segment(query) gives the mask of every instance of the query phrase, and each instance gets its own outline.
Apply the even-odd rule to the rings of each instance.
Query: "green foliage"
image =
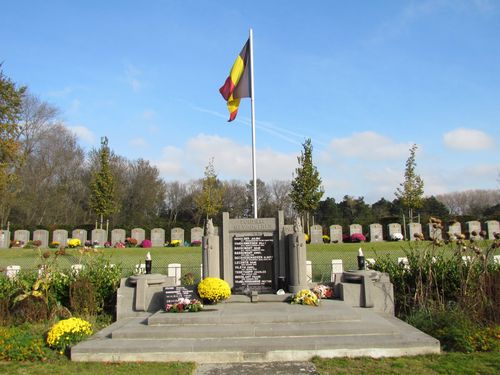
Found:
[[[45,344],[40,333],[34,332],[31,325],[16,327],[8,327],[0,326],[0,361],[43,361],[48,359],[51,355],[50,351]]]
[[[310,138],[303,143],[303,150],[300,156],[297,158],[299,166],[295,171],[296,175],[292,183],[292,189],[290,195],[295,209],[300,213],[307,216],[316,210],[324,192],[323,188],[321,186],[321,179],[317,170],[313,163],[312,156],[313,146]],[[306,230],[308,233],[309,222],[305,223]]]
[[[410,155],[406,162],[406,167],[404,177],[405,177],[404,182],[400,184],[401,187],[396,189],[395,195],[409,211],[409,217],[410,221],[413,221],[413,209],[422,207],[423,202],[422,200],[424,192],[424,183],[420,176],[415,171],[416,164],[415,157],[416,151],[418,147],[415,143],[410,149]]]
[[[218,180],[213,163],[213,157],[205,169],[205,176],[202,182],[202,190],[195,196],[194,201],[198,211],[205,215],[207,219],[216,216],[222,207],[223,191],[223,187],[220,181]]]
[[[23,98],[26,91],[26,87],[16,87],[16,84],[3,74],[0,63],[0,228],[3,228],[6,223],[9,209],[12,199],[15,194],[15,184],[17,177],[15,168],[21,161],[19,136],[20,130],[19,122],[21,115]]]
[[[115,203],[115,185],[112,173],[111,172],[109,164],[110,155],[108,146],[103,143],[99,151],[99,168],[93,173],[90,185],[90,189],[91,193],[90,198],[90,206],[93,212],[101,216],[108,216],[115,211],[116,204]]]
[[[83,270],[79,273],[78,278],[86,278],[93,286],[95,294],[95,299],[98,313],[104,309],[112,311],[114,307],[114,302],[115,293],[119,285],[122,271],[121,266],[117,265],[111,264],[110,259],[102,254],[97,254],[86,259]]]

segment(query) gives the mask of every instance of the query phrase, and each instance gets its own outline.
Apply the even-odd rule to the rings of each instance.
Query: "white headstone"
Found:
[[[416,241],[418,237],[415,235],[422,235],[422,227],[420,223],[409,223],[408,226],[409,241]]]
[[[362,234],[362,226],[359,224],[352,224],[349,226],[350,236],[354,235],[352,234],[358,234],[356,233]]]
[[[460,222],[456,222],[453,224],[449,225],[448,230],[448,234],[450,238],[453,238],[454,236],[458,236],[462,234]]]
[[[429,238],[432,240],[441,240],[443,239],[442,234],[442,229],[437,227],[438,225],[434,223],[430,223],[428,224]]]
[[[390,223],[389,225],[388,223],[388,228],[389,238],[392,239],[393,239],[393,235],[398,234],[402,234],[401,225],[398,223]]]
[[[125,244],[126,238],[126,232],[124,229],[116,228],[111,231],[111,244],[113,247],[116,243],[120,243]]]
[[[177,240],[180,241],[180,246],[184,246],[184,229],[180,228],[172,228],[171,231],[171,241]]]
[[[141,228],[133,228],[131,232],[131,237],[137,240],[137,244],[139,245],[144,241],[145,237],[145,230]]]
[[[165,230],[161,228],[155,228],[151,230],[151,237],[152,247],[163,247],[165,244]]]
[[[10,231],[6,230],[0,230],[0,248],[9,248],[10,246]]]
[[[481,223],[478,221],[470,221],[466,222],[467,231],[469,232],[469,238],[479,238],[479,235],[481,231]]]
[[[87,237],[87,230],[83,229],[74,229],[72,232],[72,238],[74,238],[79,239],[82,246],[85,245],[86,242],[88,238]]]
[[[168,264],[167,272],[167,276],[170,277],[174,277],[175,283],[177,286],[181,285],[181,276],[182,278],[181,271],[181,264],[177,263],[172,263],[174,264]]]
[[[313,244],[323,243],[322,234],[322,226],[318,225],[314,225],[310,227],[310,243]]]
[[[93,229],[91,233],[91,240],[94,245],[96,244],[100,246],[102,246],[108,241],[107,236],[108,238],[107,233],[105,229]]]
[[[312,283],[313,277],[312,266],[312,262],[309,260],[307,260],[306,263],[306,277],[307,283]]]
[[[370,227],[370,242],[378,242],[383,241],[383,229],[381,224],[375,223],[374,224],[370,224],[369,229]]]
[[[40,245],[41,248],[47,248],[49,244],[49,232],[46,230],[40,229],[33,231],[33,241],[40,241],[41,244]]]
[[[492,240],[493,239],[495,238],[495,233],[500,233],[500,228],[499,221],[495,220],[490,220],[486,222],[486,226],[488,235],[488,239]]]
[[[194,244],[198,243],[201,244],[203,233],[203,228],[199,227],[194,227],[191,229],[190,236],[191,244],[196,243]]]
[[[342,226],[338,225],[331,225],[330,228],[330,242],[335,243],[342,243],[343,241]]]
[[[60,246],[66,246],[68,238],[68,231],[63,229],[58,229],[53,231],[52,242],[56,242],[59,243]]]
[[[340,278],[343,272],[343,263],[342,259],[332,259],[331,262],[331,282],[340,282]]]
[[[16,230],[14,233],[14,241],[20,241],[21,245],[21,247],[24,247],[30,240],[30,232],[27,230]]]

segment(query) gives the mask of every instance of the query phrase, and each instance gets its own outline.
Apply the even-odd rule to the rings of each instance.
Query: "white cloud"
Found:
[[[143,148],[148,146],[148,145],[147,141],[142,138],[134,138],[129,141],[129,144],[134,147],[138,147]]]
[[[371,131],[364,131],[366,132],[353,133],[350,137],[334,139],[330,142],[330,152],[344,156],[362,159],[373,160],[400,159],[408,155],[408,150],[410,146],[410,143],[396,143],[391,139]]]
[[[486,150],[492,148],[494,145],[494,139],[484,132],[479,130],[462,128],[458,128],[449,132],[448,132],[443,135],[443,139],[445,146],[451,149],[459,150],[464,151],[469,151]]]
[[[183,180],[199,178],[203,177],[204,170],[209,161],[213,156],[215,171],[221,179],[239,179],[246,182],[252,178],[252,170],[251,147],[240,144],[228,138],[212,135],[200,134],[188,140],[182,148],[169,146],[164,148],[161,159],[154,162],[166,178]],[[291,173],[295,167],[297,155],[282,153],[269,149],[260,149],[256,151],[258,177],[266,181],[270,181],[274,179],[291,179]]]
[[[94,134],[91,130],[84,126],[74,126],[72,127],[68,127],[68,129],[74,133],[77,137],[80,140],[86,143],[91,144],[95,143],[96,138]]]

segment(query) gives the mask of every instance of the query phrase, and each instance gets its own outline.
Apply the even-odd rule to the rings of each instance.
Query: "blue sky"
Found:
[[[403,175],[410,145],[418,144],[417,171],[424,180],[427,195],[478,188],[499,189],[500,163],[498,144],[500,121],[500,2],[484,0],[362,1],[344,2],[254,1],[248,2],[226,1],[33,1],[18,0],[3,3],[0,27],[0,60],[5,74],[18,83],[28,85],[32,93],[61,109],[60,120],[76,133],[83,148],[98,147],[101,136],[107,136],[112,150],[131,159],[145,158],[158,167],[166,181],[201,178],[211,156],[217,172],[222,179],[251,180],[250,100],[242,100],[237,120],[229,125],[225,103],[217,90],[224,82],[233,62],[248,37],[249,27],[254,29],[254,56],[257,133],[257,175],[265,181],[291,179],[305,138],[313,139],[314,161],[322,177],[326,196],[340,199],[345,195],[364,196],[369,203],[384,197],[392,200]]]

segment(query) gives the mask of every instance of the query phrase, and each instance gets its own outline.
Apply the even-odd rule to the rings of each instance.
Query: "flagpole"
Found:
[[[253,192],[254,212],[254,216],[255,220],[258,217],[257,212],[258,212],[257,187],[256,156],[256,146],[255,123],[255,105],[254,84],[253,53],[253,30],[251,29],[249,30],[250,52],[250,80],[251,112],[252,134],[252,157],[253,179]]]

